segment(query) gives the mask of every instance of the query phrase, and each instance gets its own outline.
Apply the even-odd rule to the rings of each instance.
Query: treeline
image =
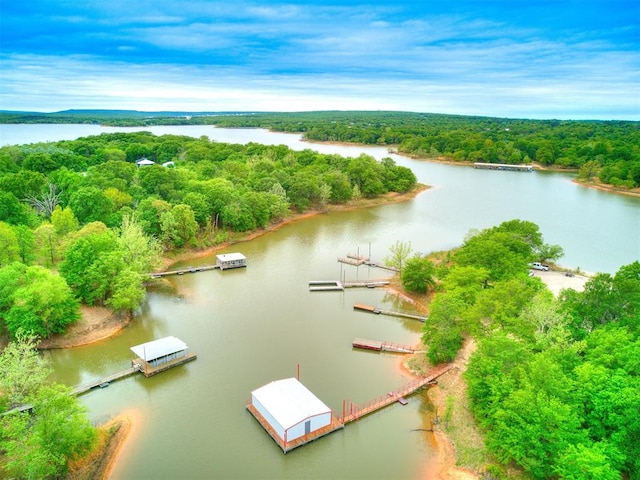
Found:
[[[45,114],[0,112],[0,123],[97,123],[116,126],[179,125],[216,125],[222,127],[261,127],[276,131],[302,133],[306,140],[321,142],[342,142],[389,146],[406,155],[422,158],[443,158],[450,161],[525,164],[536,162],[544,166],[577,169],[581,179],[629,189],[640,187],[640,123],[630,121],[604,121],[536,120],[385,111],[333,111],[282,113],[240,113],[236,114],[214,113],[106,111],[84,111],[80,110]]]
[[[429,346],[428,357],[435,362],[448,361],[454,358],[465,337],[474,337],[478,345],[471,357],[465,374],[472,411],[485,436],[487,448],[494,460],[485,469],[496,478],[505,478],[515,464],[530,478],[616,479],[640,479],[640,310],[640,262],[624,266],[614,275],[598,274],[588,281],[583,292],[564,289],[556,299],[537,277],[528,275],[528,262],[546,257],[550,246],[545,246],[537,226],[529,222],[511,221],[470,236],[459,249],[449,255],[446,262],[431,270],[437,277],[436,295],[431,305],[429,320],[424,327],[423,341]],[[408,278],[415,280],[415,273]]]
[[[75,140],[0,148],[0,323],[13,337],[21,330],[43,337],[61,332],[78,317],[79,304],[107,306],[126,315],[137,308],[145,298],[144,284],[157,262],[161,252],[191,246],[203,247],[223,242],[236,232],[248,232],[280,221],[294,212],[303,212],[311,208],[324,209],[330,204],[343,204],[362,197],[373,198],[391,192],[408,192],[416,186],[416,177],[408,168],[396,165],[390,157],[379,161],[365,154],[355,158],[319,154],[310,150],[295,152],[285,146],[235,145],[212,142],[206,137],[197,138],[168,135],[157,137],[147,132],[104,134]]]
[[[586,180],[598,179],[603,183],[626,188],[640,187],[640,123],[628,121],[580,121],[536,120],[394,112],[308,112],[294,113],[240,115],[214,118],[217,125],[228,127],[262,127],[285,132],[302,132],[306,140],[325,142],[344,142],[393,146],[400,153],[421,158],[444,158],[451,161],[526,164],[533,162],[546,166],[580,169],[579,175]]]

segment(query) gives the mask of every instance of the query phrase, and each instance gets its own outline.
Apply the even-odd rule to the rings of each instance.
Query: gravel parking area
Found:
[[[590,278],[582,275],[566,276],[565,272],[555,271],[543,271],[533,270],[535,276],[540,278],[556,296],[562,289],[571,288],[577,291],[583,291],[585,284]]]

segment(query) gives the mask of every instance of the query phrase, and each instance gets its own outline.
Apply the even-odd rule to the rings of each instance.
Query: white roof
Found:
[[[246,258],[243,254],[239,253],[235,252],[237,253],[220,254],[216,256],[216,258],[222,261],[228,261],[241,260]]]
[[[137,161],[136,160],[136,164],[139,166],[142,165],[153,165],[156,163],[152,161],[145,158],[144,158]]]
[[[169,336],[132,347],[131,350],[140,358],[148,362],[161,357],[187,349],[188,347],[184,342],[177,338],[172,336]]]
[[[331,412],[331,409],[327,406],[294,377],[285,379],[274,381],[253,391],[252,394],[271,414],[280,425],[286,430],[306,419],[312,416]]]

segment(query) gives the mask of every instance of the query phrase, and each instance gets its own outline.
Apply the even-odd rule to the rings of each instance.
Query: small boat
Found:
[[[403,397],[399,397],[397,401],[403,405],[407,405],[408,403],[408,401]]]
[[[99,385],[100,388],[105,388],[109,386],[110,384],[110,382],[104,382],[100,384]]]

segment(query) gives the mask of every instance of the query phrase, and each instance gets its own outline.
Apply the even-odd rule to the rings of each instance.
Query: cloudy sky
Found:
[[[67,109],[116,109],[192,111],[394,110],[526,118],[597,119],[640,119],[640,2],[636,0],[364,0],[360,2],[325,0],[310,1],[178,0],[0,0],[0,110],[55,111]]]

